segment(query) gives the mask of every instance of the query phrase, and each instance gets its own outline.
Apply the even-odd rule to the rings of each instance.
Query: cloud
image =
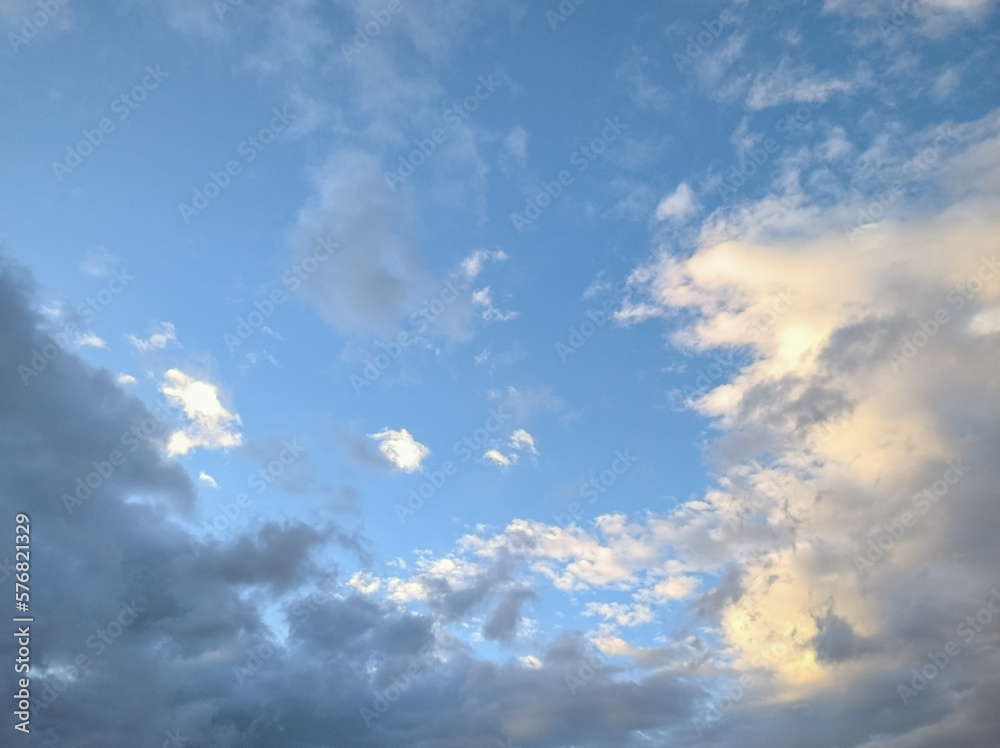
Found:
[[[657,207],[655,216],[657,221],[671,220],[679,222],[683,221],[698,209],[698,202],[692,190],[687,182],[682,182],[673,193],[663,198]]]
[[[517,459],[516,454],[509,457],[505,455],[496,449],[490,449],[484,453],[483,458],[495,464],[505,468],[511,466]]]
[[[517,429],[512,434],[509,441],[509,446],[519,451],[524,450],[529,452],[534,455],[538,454],[533,436],[524,429]]]
[[[508,172],[515,172],[525,169],[527,162],[527,155],[528,133],[523,127],[514,126],[505,138],[499,156],[501,168]]]
[[[242,443],[242,435],[234,429],[242,423],[239,415],[231,412],[221,403],[217,386],[207,381],[200,381],[177,369],[166,371],[165,379],[160,388],[160,392],[165,395],[170,403],[182,409],[191,423],[187,428],[171,433],[166,450],[172,456],[185,455],[197,448],[214,449],[237,447]]]
[[[88,252],[84,261],[81,265],[82,270],[88,275],[95,277],[105,277],[109,274],[112,267],[118,265],[123,264],[121,258],[111,253],[104,247],[99,248]]]
[[[124,385],[129,385],[137,383],[137,379],[133,376],[128,374],[123,373],[119,374],[116,380],[119,384]]]
[[[415,440],[411,434],[406,429],[396,430],[385,429],[377,433],[368,435],[377,442],[381,453],[395,468],[404,472],[411,473],[420,470],[423,459],[432,452],[429,448]]]
[[[132,345],[139,350],[144,351],[159,350],[165,348],[169,342],[177,340],[174,324],[168,322],[164,322],[159,325],[160,331],[154,333],[147,339],[143,340],[131,334],[127,335],[127,338]]]
[[[474,305],[480,307],[482,318],[488,321],[509,321],[515,319],[519,316],[519,312],[511,311],[503,312],[496,308],[493,303],[491,292],[489,286],[473,292],[472,298]]]
[[[91,332],[82,332],[77,334],[76,341],[81,347],[106,348],[107,346],[105,341],[95,334]]]
[[[852,93],[867,84],[867,75],[860,74],[851,80],[814,75],[808,68],[794,67],[788,59],[783,59],[776,69],[755,76],[746,100],[747,106],[753,110],[760,110],[791,102],[820,104],[825,102],[836,93]]]
[[[198,476],[199,482],[211,488],[217,489],[219,488],[218,484],[214,478],[210,475],[203,471],[201,471]]]
[[[705,222],[696,251],[688,258],[665,253],[633,274],[630,283],[644,291],[620,310],[622,320],[691,313],[691,321],[673,328],[672,344],[694,351],[748,347],[753,355],[733,377],[696,396],[689,405],[714,421],[723,434],[709,456],[720,473],[719,488],[682,506],[659,532],[663,540],[684,532],[686,560],[716,567],[721,542],[739,569],[740,595],[720,605],[725,640],[740,653],[743,668],[756,653],[779,641],[789,652],[775,666],[775,691],[808,686],[814,700],[831,698],[846,682],[863,691],[881,688],[896,696],[885,675],[901,681],[921,650],[953,635],[957,608],[968,607],[995,583],[995,553],[974,523],[985,522],[992,469],[984,451],[998,439],[982,373],[996,367],[995,327],[975,322],[990,317],[1000,295],[999,225],[1000,130],[996,113],[956,128],[957,144],[938,148],[936,192],[903,201],[894,217],[880,221],[865,243],[853,242],[843,217],[856,213],[855,197],[844,190],[844,203],[817,210],[806,192],[782,203],[772,196],[719,211]],[[893,549],[893,558],[867,569],[866,544],[890,518],[921,505],[918,496],[946,474],[951,482],[947,525],[928,521]],[[883,149],[881,180],[907,160]],[[961,679],[981,670],[971,660],[947,677]],[[956,542],[963,555],[941,565],[942,552]],[[898,150],[920,152],[921,133]],[[945,587],[917,583],[923,569]],[[706,527],[703,536],[691,535],[694,516]],[[971,700],[987,699],[992,686],[985,685]],[[919,622],[912,619],[913,603],[922,610]],[[745,462],[768,453],[767,463]],[[851,661],[850,673],[833,665]],[[907,719],[914,738],[920,725]]]
[[[476,279],[480,273],[485,262],[503,262],[508,259],[508,255],[502,250],[488,250],[478,249],[462,260],[461,265],[463,272],[468,280]]]
[[[341,332],[391,336],[410,309],[432,297],[432,281],[420,264],[414,249],[404,237],[400,225],[409,208],[402,193],[393,193],[384,179],[380,162],[376,157],[361,151],[347,151],[340,154],[314,173],[316,194],[300,212],[296,231],[292,241],[298,263],[312,255],[319,238],[331,236],[340,245],[301,286],[301,291],[330,325]]]

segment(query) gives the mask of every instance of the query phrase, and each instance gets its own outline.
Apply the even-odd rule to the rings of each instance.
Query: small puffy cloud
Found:
[[[201,471],[199,475],[199,481],[203,484],[211,488],[218,489],[218,485],[215,479],[210,475],[203,471]]]
[[[377,441],[382,455],[399,470],[409,473],[415,472],[421,468],[422,460],[432,452],[429,448],[415,440],[411,434],[405,429],[397,430],[386,429],[368,436]]]
[[[536,456],[538,453],[533,436],[524,429],[517,429],[512,434],[509,441],[509,446],[519,451],[527,451]]]
[[[169,322],[162,322],[159,327],[159,331],[154,333],[145,340],[143,340],[130,333],[127,337],[131,344],[138,349],[143,351],[158,350],[165,348],[168,343],[177,340],[174,325]]]
[[[654,596],[661,599],[674,600],[680,600],[686,598],[699,588],[699,580],[695,577],[681,576],[671,578],[656,584],[652,589]]]
[[[191,423],[187,428],[175,432],[170,436],[167,449],[171,456],[184,455],[199,447],[210,449],[226,448],[238,446],[242,443],[242,435],[233,429],[241,424],[240,416],[226,409],[219,398],[218,387],[211,383],[197,380],[176,368],[166,372],[166,382],[162,384],[160,390],[172,404],[183,409]]]
[[[77,334],[76,343],[82,347],[102,348],[101,349],[107,348],[106,342],[102,338],[91,332]]]
[[[516,462],[516,455],[509,457],[506,455],[495,449],[490,449],[483,455],[483,459],[488,460],[499,466],[506,468]]]
[[[137,379],[133,376],[128,374],[122,373],[117,378],[117,382],[122,385],[131,385],[137,383]]]
[[[363,595],[370,595],[378,592],[381,587],[381,580],[368,572],[355,572],[349,579],[347,584]]]
[[[520,663],[525,669],[540,670],[543,668],[543,663],[536,657],[532,655],[529,655],[519,658]]]
[[[468,279],[473,279],[477,277],[481,271],[482,267],[485,262],[502,262],[508,260],[508,255],[502,250],[484,250],[480,249],[475,251],[466,258],[462,260],[461,265],[463,271]]]
[[[669,220],[681,222],[696,211],[699,206],[693,191],[687,182],[682,182],[673,193],[663,198],[656,209],[656,220],[660,221]]]

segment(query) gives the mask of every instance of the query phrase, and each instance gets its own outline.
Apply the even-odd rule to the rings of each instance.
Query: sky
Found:
[[[1000,734],[1000,378],[1000,17],[996,0],[855,0],[608,3],[600,0],[0,0],[0,507],[0,595],[10,616],[30,615],[30,710],[17,716],[19,639],[1,637],[4,745],[72,748],[183,746],[190,748],[593,748],[638,746],[904,748],[995,748]],[[16,551],[30,525],[29,611],[18,613]]]

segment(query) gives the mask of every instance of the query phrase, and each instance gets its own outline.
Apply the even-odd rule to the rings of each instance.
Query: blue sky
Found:
[[[133,741],[152,742],[176,727],[196,745],[486,745],[793,744],[819,713],[824,745],[990,745],[997,630],[983,634],[981,658],[946,673],[952,690],[976,683],[955,705],[942,678],[919,715],[900,690],[915,657],[949,631],[949,611],[978,607],[999,580],[986,528],[1000,529],[988,487],[996,441],[997,278],[992,273],[998,184],[997,17],[994,0],[669,3],[353,0],[67,2],[2,2],[3,35],[0,216],[9,310],[9,397],[24,399],[12,444],[41,444],[38,461],[15,462],[4,502],[24,500],[64,549],[37,573],[73,590],[65,568],[87,550],[78,533],[105,518],[132,534],[88,582],[109,605],[158,580],[186,614],[161,601],[97,670],[108,675],[145,661],[166,684],[139,725],[94,718],[70,739],[71,715],[100,680],[80,675],[61,703],[35,714],[37,745],[89,745],[113,724]],[[977,469],[959,476],[946,522],[918,527],[904,553],[866,574],[855,561],[901,506],[964,458]],[[461,650],[437,646],[432,671],[376,719],[364,712],[427,640],[456,636]],[[150,412],[150,438],[86,499],[65,497]],[[239,668],[262,636],[277,648],[251,686],[276,692],[274,710],[257,713]],[[68,622],[38,664],[39,690],[75,650]],[[290,612],[332,576],[335,590],[302,625],[334,627],[302,633]],[[711,721],[722,690],[746,675],[762,684]],[[334,659],[345,688],[318,683],[306,697],[294,685]],[[605,658],[583,700],[570,680],[581,657]],[[479,676],[489,682],[470,704],[457,695]],[[202,614],[213,599],[227,600],[233,617]],[[203,686],[197,694],[173,686],[186,670]],[[105,620],[103,610],[80,603],[82,620]],[[417,719],[427,709],[441,712],[440,725]],[[18,486],[52,484],[30,499]],[[363,616],[368,638],[349,638]]]

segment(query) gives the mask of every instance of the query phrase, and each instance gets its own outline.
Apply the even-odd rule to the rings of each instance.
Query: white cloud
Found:
[[[655,216],[657,221],[663,221],[669,219],[680,222],[684,220],[698,209],[698,202],[693,191],[687,182],[682,182],[673,193],[663,198],[657,207]]]
[[[647,605],[639,604],[628,605],[619,603],[601,603],[589,602],[584,609],[584,615],[588,617],[600,616],[607,620],[612,620],[620,626],[633,627],[652,622],[654,618],[651,608]]]
[[[525,450],[536,456],[538,453],[533,436],[524,429],[516,429],[510,437],[509,446],[519,451]]]
[[[420,469],[423,459],[431,453],[429,448],[415,440],[411,434],[406,429],[396,430],[385,429],[377,433],[368,435],[379,443],[379,448],[384,457],[395,467],[404,472],[411,473]]]
[[[496,449],[489,449],[483,456],[484,459],[505,468],[516,462],[517,456],[508,457]]]
[[[218,489],[218,485],[215,479],[210,475],[203,471],[201,471],[199,475],[199,481],[205,485],[211,488]]]
[[[511,311],[502,312],[494,306],[490,288],[485,286],[485,288],[475,291],[472,298],[474,304],[480,308],[482,318],[489,321],[509,321],[515,319],[519,316],[519,312]]]
[[[363,595],[371,595],[379,591],[382,586],[382,581],[369,572],[355,572],[348,580],[347,584]]]
[[[160,332],[153,333],[148,339],[143,340],[131,334],[127,335],[128,339],[135,348],[144,351],[159,350],[165,348],[168,343],[177,339],[174,325],[169,322],[164,322],[159,325]]]
[[[125,385],[131,385],[137,383],[137,379],[133,376],[125,373],[118,374],[118,376],[116,381],[120,384]]]
[[[833,78],[826,78],[812,74],[807,68],[793,68],[789,60],[784,58],[775,70],[764,73],[758,73],[755,77],[747,97],[747,105],[755,111],[791,102],[820,104],[825,102],[836,93],[851,93],[867,84],[867,76],[861,75],[852,80]]]
[[[533,655],[526,655],[518,659],[523,668],[534,670],[541,670],[543,667],[543,662]]]
[[[462,269],[466,277],[470,280],[475,279],[480,273],[485,262],[502,262],[508,260],[508,255],[502,250],[486,250],[478,249],[473,252],[461,262]]]
[[[224,407],[219,397],[218,386],[205,381],[200,381],[177,369],[170,369],[165,374],[166,381],[161,385],[160,390],[172,404],[183,409],[191,424],[186,428],[170,435],[167,448],[170,456],[184,455],[196,448],[214,449],[236,447],[242,443],[242,435],[234,429],[242,423],[239,415],[232,413]]]
[[[985,375],[1000,366],[996,347],[988,337],[1000,330],[1000,266],[995,258],[1000,251],[1000,115],[955,127],[958,144],[941,145],[934,168],[934,196],[914,203],[902,199],[894,216],[882,219],[868,246],[853,246],[843,227],[858,214],[854,189],[841,191],[843,203],[816,205],[809,194],[791,191],[722,209],[705,221],[695,253],[681,257],[664,254],[634,272],[629,282],[640,292],[622,311],[624,319],[689,314],[692,321],[674,330],[671,343],[697,352],[750,346],[752,356],[689,403],[724,433],[712,454],[721,471],[717,488],[680,506],[667,517],[650,519],[632,535],[670,544],[688,565],[641,591],[642,601],[688,597],[696,578],[682,572],[737,566],[742,594],[721,605],[721,627],[741,666],[778,641],[790,651],[775,668],[778,687],[843,688],[843,678],[880,683],[886,666],[909,667],[908,653],[900,645],[913,618],[899,607],[918,604],[926,619],[953,616],[952,584],[968,589],[989,589],[995,582],[996,557],[992,541],[975,541],[974,516],[984,518],[993,476],[956,477],[954,465],[969,464],[994,474],[988,451],[1000,413]],[[858,563],[875,528],[915,506],[913,498],[948,472],[953,483],[939,521],[922,523],[870,570]],[[825,646],[817,600],[824,600],[856,642],[877,642],[857,651],[886,653],[852,662],[850,675],[831,665]],[[925,133],[895,147],[878,143],[879,183],[895,177],[901,164],[927,147]],[[917,586],[911,572],[923,568],[937,582]],[[771,455],[768,465],[742,462],[758,453]],[[900,602],[901,589],[920,600]],[[959,537],[961,553],[947,554]]]
[[[106,342],[94,333],[90,332],[78,333],[76,339],[77,344],[83,347],[90,347],[103,349],[107,347]]]

